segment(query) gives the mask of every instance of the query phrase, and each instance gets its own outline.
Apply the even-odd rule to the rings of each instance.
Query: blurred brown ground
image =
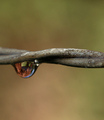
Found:
[[[75,68],[58,65],[42,64],[38,69],[36,73],[32,77],[28,79],[24,79],[19,77],[14,70],[12,66],[8,65],[7,66],[1,65],[0,68],[0,120],[104,120],[104,69],[89,69]],[[15,1],[11,0],[0,0],[0,46],[2,47],[22,49],[31,50],[39,50],[58,47],[61,48],[84,48],[104,52],[104,2],[103,0],[96,1],[90,0],[59,0],[55,0],[51,1],[45,0],[32,0],[28,1],[22,0]]]

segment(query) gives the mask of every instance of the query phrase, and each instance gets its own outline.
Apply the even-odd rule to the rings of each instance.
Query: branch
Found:
[[[104,53],[100,52],[93,51],[84,49],[66,48],[55,48],[49,49],[38,51],[31,51],[21,50],[5,48],[0,48],[0,64],[3,65],[9,64],[13,64],[25,61],[36,61],[34,60],[38,61],[39,64],[44,63],[60,64],[70,66],[76,67],[93,68],[100,68],[104,67]]]

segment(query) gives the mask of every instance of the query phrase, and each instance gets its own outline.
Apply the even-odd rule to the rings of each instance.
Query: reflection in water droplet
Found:
[[[35,62],[26,61],[24,62],[16,63],[15,62],[14,67],[18,75],[24,78],[28,78],[32,76],[35,72],[36,71],[38,66],[40,65],[38,64],[33,63]]]

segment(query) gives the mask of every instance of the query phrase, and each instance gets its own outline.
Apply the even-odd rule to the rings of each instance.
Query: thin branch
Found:
[[[100,52],[93,51],[84,49],[66,48],[55,48],[49,49],[38,51],[33,51],[21,50],[5,48],[0,48],[0,63],[1,65],[12,64],[25,61],[32,61],[36,60],[40,63],[38,64],[45,63],[60,64],[70,66],[76,67],[93,68],[99,68],[104,67],[104,53]]]

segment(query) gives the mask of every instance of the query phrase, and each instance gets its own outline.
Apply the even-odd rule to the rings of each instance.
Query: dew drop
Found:
[[[16,63],[13,65],[17,73],[20,77],[27,78],[31,77],[35,72],[37,69],[39,65],[40,64],[34,63],[36,62],[27,61],[23,61],[25,62]]]

